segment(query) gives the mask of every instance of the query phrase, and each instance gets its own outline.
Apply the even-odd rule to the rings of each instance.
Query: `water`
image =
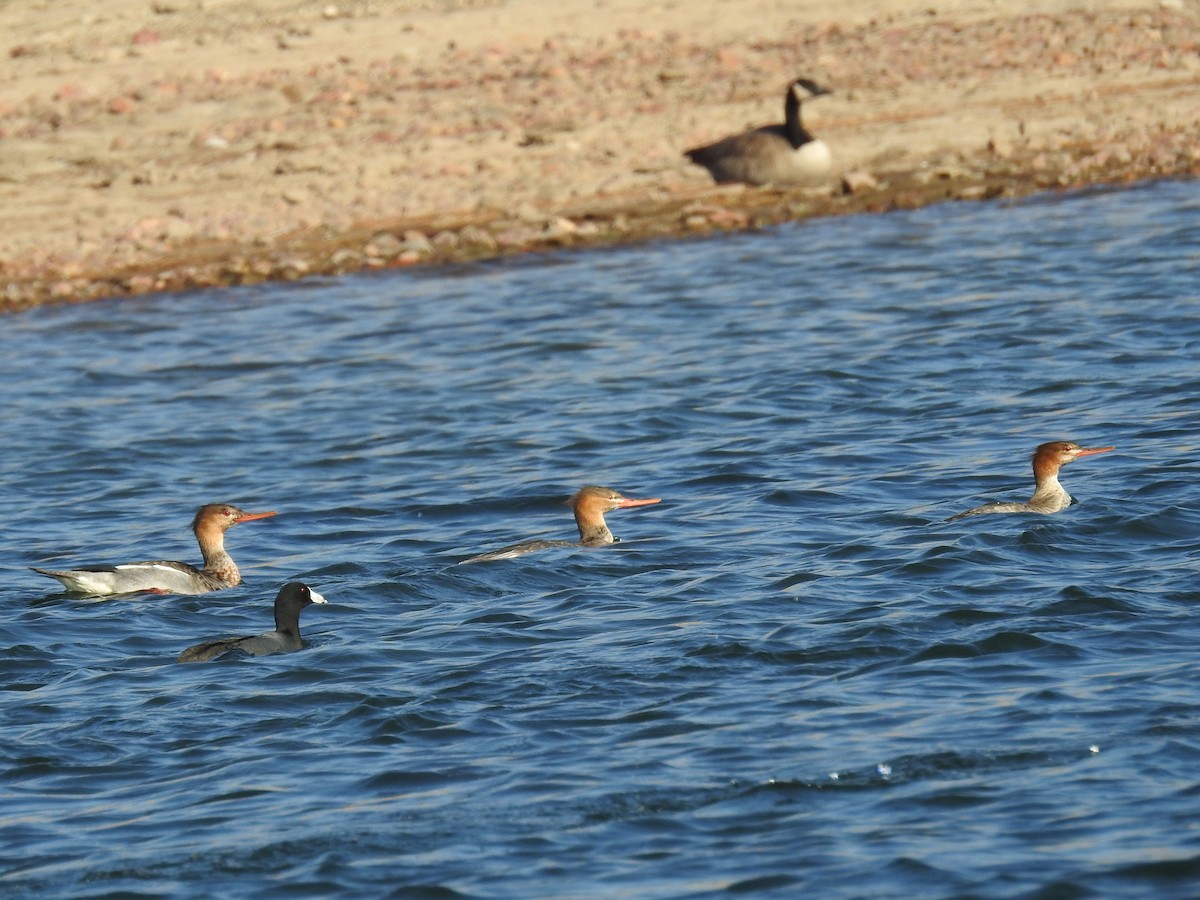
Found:
[[[1200,696],[1197,643],[1200,188],[1168,182],[1124,191],[806,223],[759,234],[469,267],[31,311],[2,320],[4,607],[0,636],[0,896],[451,897],[1191,897],[1200,886]],[[245,584],[212,596],[91,601],[66,596],[26,566],[199,556],[186,527],[195,506],[220,499],[280,514],[229,533]],[[455,567],[457,559],[520,539],[574,534],[562,499],[587,482],[665,501],[608,517],[622,543],[600,551],[559,550],[489,565]],[[305,651],[287,656],[176,666],[178,651],[205,638],[264,631],[280,583],[307,580],[332,602],[304,612]],[[987,499],[1027,498],[1031,447],[1055,437],[1120,448],[1063,469],[1078,505],[1054,517],[944,518]]]

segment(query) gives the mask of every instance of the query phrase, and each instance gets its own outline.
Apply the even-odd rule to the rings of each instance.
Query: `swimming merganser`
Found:
[[[1034,496],[1028,502],[1001,502],[988,504],[954,515],[945,521],[953,521],[970,516],[987,513],[1030,512],[1045,514],[1055,513],[1068,507],[1072,501],[1071,497],[1058,481],[1058,474],[1061,467],[1081,457],[1112,451],[1116,447],[1084,448],[1075,443],[1067,441],[1051,441],[1037,447],[1032,457],[1032,464],[1036,486]]]
[[[832,93],[809,79],[799,78],[789,84],[785,97],[785,124],[768,126],[724,138],[712,144],[687,150],[685,154],[691,161],[708,169],[717,183],[744,183],[752,185],[774,185],[781,186],[817,184],[829,177],[832,166],[831,152],[824,142],[813,137],[801,123],[801,102]]]
[[[282,587],[274,602],[274,614],[276,629],[256,636],[234,637],[201,643],[184,650],[177,659],[180,663],[209,661],[228,652],[235,651],[254,656],[291,652],[301,649],[302,645],[299,624],[301,610],[312,603],[323,604],[327,602],[324,597],[306,585],[298,582],[291,582]]]
[[[536,540],[524,542],[468,558],[462,563],[470,563],[512,558],[529,552],[552,547],[570,547],[574,546],[595,547],[614,543],[618,541],[607,526],[604,516],[609,511],[661,503],[661,498],[639,499],[628,498],[609,488],[597,486],[585,486],[567,502],[572,506],[580,537],[579,541],[555,540]]]
[[[230,504],[208,504],[197,510],[192,526],[204,560],[203,569],[176,561],[151,561],[58,571],[34,567],[34,571],[59,580],[68,591],[94,595],[104,595],[143,592],[186,594],[200,594],[236,586],[242,581],[238,567],[224,549],[224,532],[238,523],[275,516],[276,512],[247,513]]]

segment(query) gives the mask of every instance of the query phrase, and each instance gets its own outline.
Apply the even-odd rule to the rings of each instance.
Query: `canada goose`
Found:
[[[685,154],[691,161],[706,168],[718,183],[742,182],[753,185],[797,185],[821,183],[831,172],[831,155],[826,143],[812,136],[804,127],[801,120],[801,102],[833,92],[808,79],[798,78],[788,86],[785,96],[785,124],[766,126],[725,138],[712,144],[687,150]]]

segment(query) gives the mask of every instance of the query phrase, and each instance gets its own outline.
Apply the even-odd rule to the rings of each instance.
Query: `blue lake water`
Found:
[[[0,897],[405,897],[1194,897],[1200,889],[1200,592],[1200,184],[1162,183],[1116,191],[818,221],[753,234],[453,268],[35,310],[0,319],[4,612],[0,620]],[[199,561],[188,524],[196,506],[216,500],[280,513],[228,533],[246,582],[216,595],[93,601],[71,596],[26,567],[163,558]],[[503,562],[456,567],[458,559],[521,539],[574,537],[566,497],[588,482],[664,502],[608,516],[622,543],[600,550],[558,549]],[[279,585],[303,579],[331,602],[305,610],[299,654],[177,666],[178,651],[203,639],[266,631]],[[1054,516],[945,517],[991,499],[1028,499],[1032,447],[1058,437],[1119,448],[1062,470],[1077,505]]]

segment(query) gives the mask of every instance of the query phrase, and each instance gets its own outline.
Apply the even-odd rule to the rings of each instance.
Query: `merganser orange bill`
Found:
[[[614,536],[607,526],[604,516],[609,511],[661,503],[661,498],[638,499],[626,497],[613,489],[597,486],[585,486],[568,501],[573,510],[580,537],[578,541],[556,540],[536,540],[524,542],[468,558],[463,563],[483,562],[511,558],[531,552],[552,547],[595,547],[616,543],[619,539]]]
[[[1050,514],[1066,509],[1072,503],[1072,498],[1059,482],[1058,475],[1062,466],[1082,457],[1113,451],[1115,447],[1084,448],[1073,442],[1065,441],[1051,441],[1037,447],[1032,457],[1032,464],[1035,480],[1035,493],[1028,502],[1001,502],[986,504],[955,515],[945,521],[953,521],[971,516],[988,513],[1014,513],[1026,512]]]
[[[185,563],[173,561],[148,561],[124,564],[95,566],[69,570],[54,570],[32,567],[34,571],[58,580],[70,592],[92,595],[107,595],[146,592],[195,595],[237,586],[242,580],[237,566],[224,548],[224,532],[235,525],[276,515],[275,511],[249,513],[229,504],[209,504],[197,510],[192,526],[205,563],[201,569]]]

